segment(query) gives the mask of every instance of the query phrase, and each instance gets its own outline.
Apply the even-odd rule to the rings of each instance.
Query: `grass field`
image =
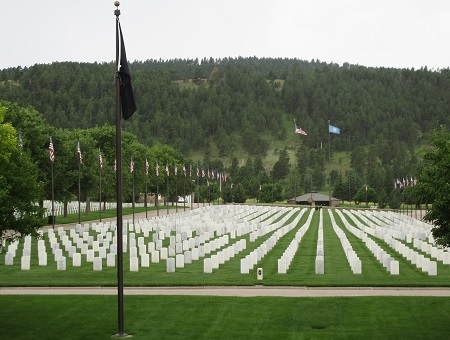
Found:
[[[315,262],[319,213],[315,211],[309,228],[303,237],[287,274],[278,274],[277,262],[294,237],[295,233],[306,222],[307,214],[304,214],[297,226],[278,240],[276,245],[257,265],[249,274],[240,274],[240,260],[250,253],[270,237],[270,233],[253,242],[249,242],[249,235],[245,235],[229,241],[232,243],[243,237],[247,240],[247,248],[212,273],[204,273],[202,258],[182,268],[177,268],[175,273],[166,273],[166,261],[151,263],[148,268],[140,267],[138,272],[130,272],[129,253],[124,253],[124,285],[129,286],[191,286],[214,285],[250,285],[261,284],[275,286],[281,285],[296,286],[426,286],[432,287],[441,286],[450,286],[450,266],[437,261],[438,276],[431,276],[416,267],[387,245],[384,241],[377,238],[376,242],[394,258],[399,261],[401,275],[391,275],[360,240],[341,226],[362,263],[362,274],[353,274],[339,240],[332,228],[328,213],[324,213],[324,237],[325,271],[323,275],[315,274]],[[83,260],[81,267],[73,267],[68,257],[66,271],[56,270],[56,264],[51,254],[50,245],[47,243],[48,266],[38,266],[37,246],[34,242],[32,249],[30,270],[21,270],[20,257],[20,249],[12,267],[4,265],[4,254],[0,266],[0,286],[115,286],[117,282],[117,271],[115,267],[107,267],[104,259],[102,271],[93,271],[93,265]],[[264,268],[264,279],[260,282],[256,276],[256,268]],[[144,239],[146,243],[150,241],[151,235]],[[177,221],[182,224],[181,216]],[[339,217],[335,215],[336,220],[340,222]],[[167,238],[164,245],[168,245]],[[214,251],[210,255],[218,253]]]
[[[314,298],[284,298],[266,297],[244,298],[218,297],[142,296],[126,296],[124,306],[125,332],[135,339],[435,339],[448,339],[448,323],[450,315],[450,298],[422,297],[402,297]],[[2,339],[90,339],[110,339],[117,331],[117,302],[115,296],[0,296],[0,326],[2,330]]]

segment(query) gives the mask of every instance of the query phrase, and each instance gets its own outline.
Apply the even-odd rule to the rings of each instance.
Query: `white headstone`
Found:
[[[150,265],[150,255],[146,253],[140,256],[141,258],[141,267],[149,267]]]
[[[135,272],[137,272],[139,268],[139,259],[136,257],[130,257],[130,271]]]
[[[5,265],[13,265],[14,255],[13,253],[8,252],[7,254],[6,252],[5,259]]]
[[[184,254],[177,254],[176,257],[176,268],[184,268]]]
[[[166,263],[166,271],[167,273],[171,273],[175,272],[175,258],[172,257],[168,257]]]
[[[324,274],[324,257],[322,256],[316,256],[315,267],[315,273],[318,274]]]
[[[38,256],[39,266],[47,266],[47,253],[45,252],[39,252]]]
[[[205,258],[204,261],[204,273],[212,273],[212,263],[211,258]]]
[[[399,275],[399,262],[396,260],[392,260],[390,263],[390,274],[393,275]]]
[[[81,253],[74,253],[72,257],[72,265],[75,267],[80,267],[81,265]]]
[[[162,249],[161,247],[160,254],[160,259],[163,260],[167,260],[168,256],[168,248],[164,247]]]
[[[192,252],[189,250],[188,250],[184,252],[184,263],[187,264],[191,264],[192,262]]]
[[[278,274],[286,274],[287,272],[286,260],[284,258],[280,258],[279,260],[278,258]]]
[[[21,259],[21,270],[30,270],[30,257],[28,256],[22,256]]]
[[[66,269],[66,258],[62,256],[58,258],[56,262],[57,262],[57,270],[60,270],[65,271]]]
[[[151,252],[151,262],[154,263],[159,263],[160,259],[160,252],[155,250]],[[162,249],[166,249],[168,248],[164,248]]]
[[[106,258],[107,260],[107,267],[115,267],[115,263],[116,255],[113,253],[108,253]]]
[[[102,271],[102,258],[100,257],[94,257],[93,262],[93,270],[96,271]]]

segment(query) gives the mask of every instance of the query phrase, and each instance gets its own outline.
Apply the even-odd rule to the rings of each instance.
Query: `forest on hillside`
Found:
[[[274,163],[271,175],[272,180],[285,180],[294,168],[299,175],[298,182],[303,191],[323,188],[326,183],[324,169],[328,154],[317,147],[328,140],[328,120],[341,131],[339,138],[332,138],[333,151],[346,151],[351,155],[350,168],[347,173],[333,174],[332,182],[334,187],[358,180],[347,195],[352,196],[364,182],[380,192],[390,193],[395,178],[413,175],[417,161],[417,150],[425,141],[426,136],[433,128],[450,123],[450,70],[368,68],[363,66],[346,64],[341,66],[312,60],[257,58],[247,58],[152,60],[131,62],[130,67],[138,110],[123,126],[124,130],[135,134],[140,142],[149,147],[160,143],[167,144],[186,155],[197,150],[207,151],[214,145],[220,158],[232,160],[237,150],[242,149],[247,152],[250,164],[265,158],[272,144],[294,134],[294,119],[308,134],[295,150],[296,158],[289,171],[290,160],[284,149],[280,154],[278,167]],[[15,102],[24,107],[32,106],[42,114],[47,123],[56,128],[69,129],[84,129],[113,125],[115,116],[114,63],[90,63],[60,62],[23,68],[19,67],[0,70],[0,99]],[[288,164],[287,168],[277,174],[281,164]]]

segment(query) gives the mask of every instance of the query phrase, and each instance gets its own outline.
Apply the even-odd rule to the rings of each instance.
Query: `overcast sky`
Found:
[[[418,68],[426,66],[432,69],[450,68],[450,0],[442,0],[223,0],[122,0],[120,17],[128,59],[144,61],[148,59],[248,57],[284,57],[308,60],[316,59],[327,62],[356,64],[375,67]],[[55,61],[108,62],[115,59],[115,9],[113,0],[70,1],[66,0],[1,0],[0,39],[2,46],[0,56],[0,69],[19,66],[31,66],[37,63],[50,63]]]

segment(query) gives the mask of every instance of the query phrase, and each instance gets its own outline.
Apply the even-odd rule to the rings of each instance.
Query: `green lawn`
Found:
[[[197,296],[193,297],[169,296],[126,296],[124,300],[125,332],[135,339],[354,339],[448,339],[448,324],[450,316],[450,298],[436,297],[393,297],[307,298],[255,297],[250,298]],[[118,331],[117,310],[117,298],[113,296],[0,296],[0,327],[2,331],[1,339],[56,339],[109,339]]]

